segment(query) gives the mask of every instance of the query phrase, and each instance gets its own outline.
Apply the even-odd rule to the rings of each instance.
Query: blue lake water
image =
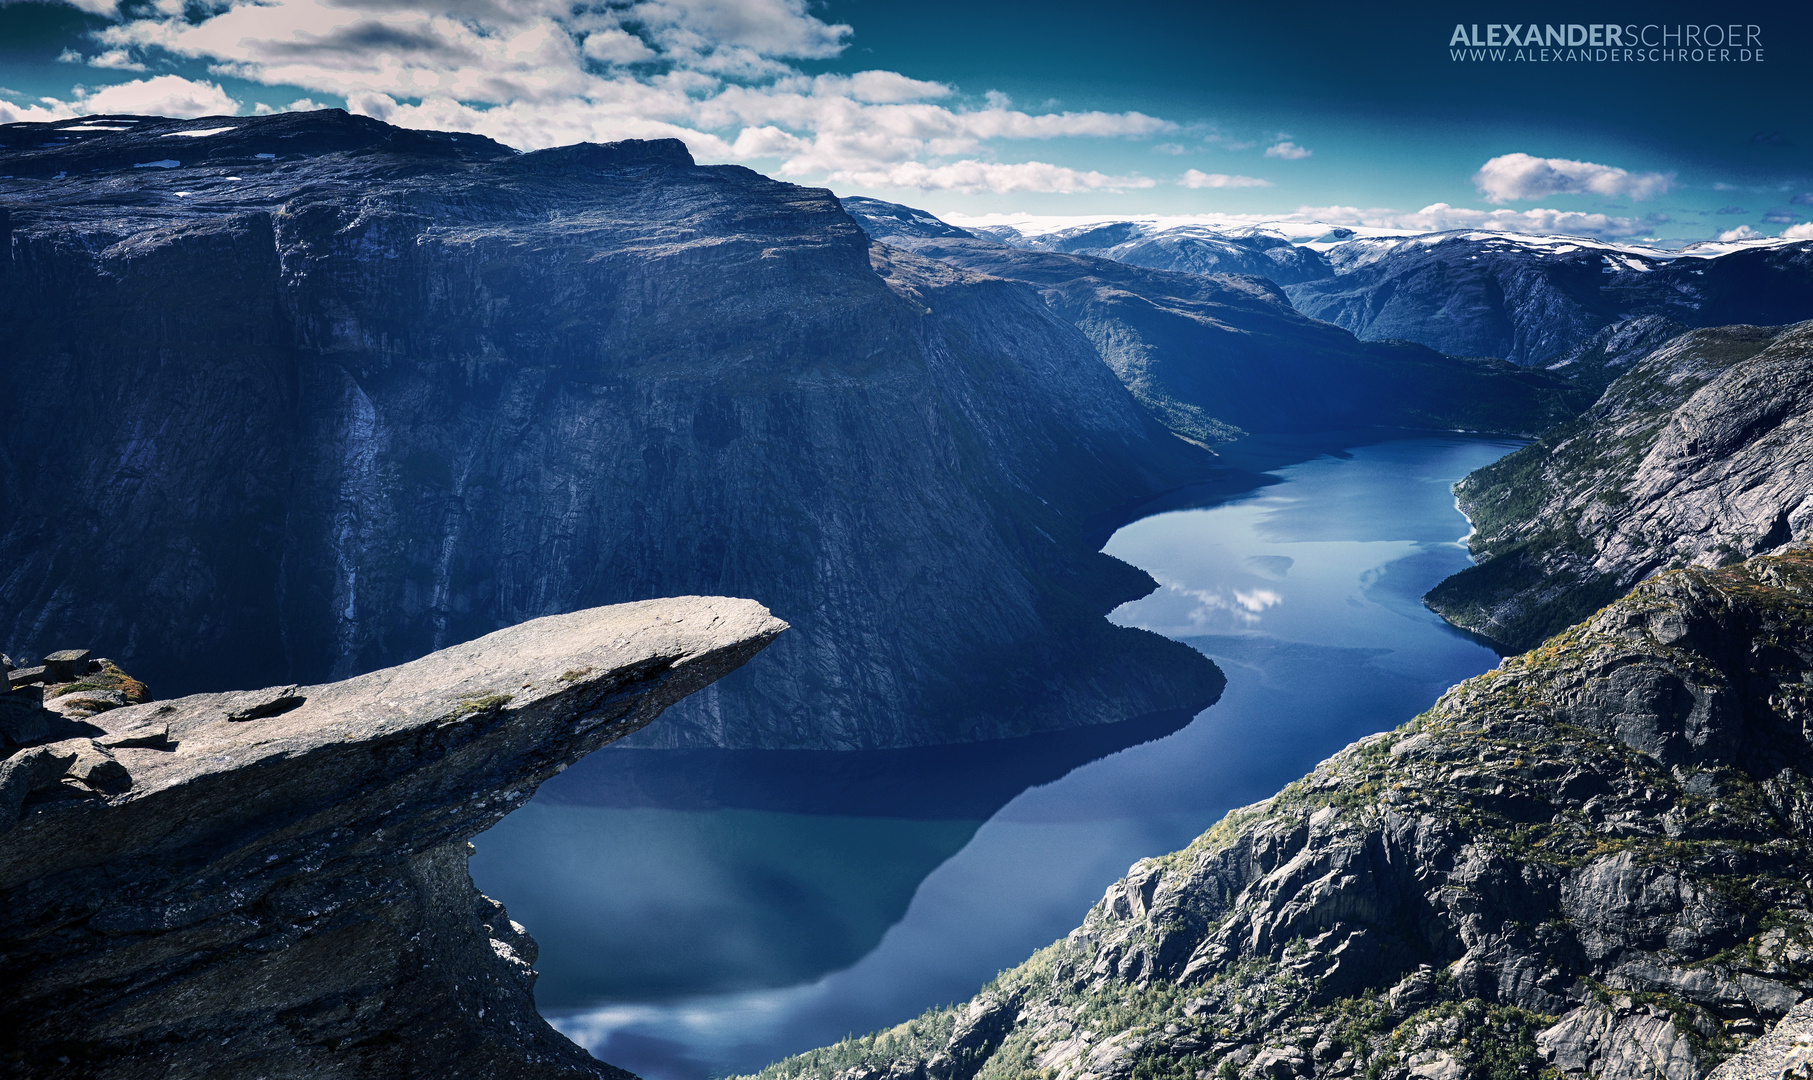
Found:
[[[1495,665],[1494,653],[1423,609],[1420,594],[1468,563],[1450,485],[1521,444],[1460,436],[1355,438],[1325,454],[1304,443],[1238,448],[1229,457],[1262,477],[1194,496],[1211,505],[1153,513],[1116,530],[1104,550],[1153,574],[1161,588],[1110,616],[1187,642],[1217,660],[1229,678],[1222,701],[1197,716],[1152,717],[1052,736],[975,746],[869,753],[602,750],[548,783],[531,803],[476,840],[473,877],[541,942],[537,1004],[557,1027],[602,1058],[654,1080],[687,1080],[755,1070],[780,1056],[899,1022],[931,1006],[966,998],[995,973],[1065,934],[1134,860],[1180,848],[1230,809],[1268,796],[1350,741],[1408,720],[1454,683]]]

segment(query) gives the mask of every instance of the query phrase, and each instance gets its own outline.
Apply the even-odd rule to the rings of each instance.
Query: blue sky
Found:
[[[1339,222],[1434,228],[1480,226],[1675,241],[1781,233],[1813,219],[1813,127],[1806,104],[1813,15],[1782,4],[1491,3],[1374,5],[823,0],[102,0],[0,3],[0,122],[122,110],[187,115],[340,105],[407,126],[478,130],[524,149],[586,139],[680,136],[702,162],[735,162],[798,182],[905,202],[941,213],[1306,215]],[[1559,59],[1454,60],[1454,33],[1522,37],[1530,25],[1652,27],[1651,37],[1688,25],[1703,39],[1734,21],[1762,61]]]

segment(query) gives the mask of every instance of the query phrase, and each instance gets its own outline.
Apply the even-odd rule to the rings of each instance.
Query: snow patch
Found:
[[[173,159],[163,159],[161,160],[134,164],[133,168],[153,168],[170,169],[180,167],[180,162]]]
[[[204,129],[194,129],[167,133],[160,137],[188,137],[195,138],[208,136],[236,130],[237,125]]]

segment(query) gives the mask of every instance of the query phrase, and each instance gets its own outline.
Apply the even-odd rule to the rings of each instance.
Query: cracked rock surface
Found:
[[[547,1027],[532,1005],[534,942],[471,883],[467,841],[531,798],[538,784],[583,755],[645,726],[670,705],[742,665],[786,627],[752,600],[682,596],[549,616],[341,683],[195,696],[106,710],[0,759],[0,1075],[38,1078],[623,1077]]]
[[[763,1080],[1003,1080],[1035,1074],[1060,1080],[1287,1080],[1293,1078],[1468,1080],[1549,1074],[1571,1080],[1700,1080],[1787,1014],[1805,1020],[1813,957],[1813,551],[1803,547],[1722,569],[1694,567],[1662,574],[1545,645],[1451,689],[1432,709],[1397,730],[1361,739],[1267,801],[1233,812],[1184,850],[1135,864],[1068,937],[1000,976],[971,1001],[775,1064]],[[1731,1066],[1720,1080],[1765,1076]]]
[[[1456,484],[1456,496],[1476,528],[1468,543],[1479,564],[1444,580],[1424,598],[1427,605],[1452,622],[1514,648],[1527,648],[1598,608],[1657,570],[1686,565],[1716,566],[1813,537],[1813,322],[1783,327],[1733,326],[1682,333],[1631,366],[1584,415]]]

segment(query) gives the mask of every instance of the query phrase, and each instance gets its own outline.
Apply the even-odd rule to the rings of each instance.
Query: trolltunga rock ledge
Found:
[[[393,668],[326,685],[195,696],[97,714],[85,736],[17,749],[0,764],[0,1075],[43,1077],[623,1077],[550,1029],[532,1006],[534,942],[469,880],[467,840],[528,800],[539,783],[580,757],[649,723],[667,706],[743,664],[787,627],[752,600],[682,596],[537,619]]]

